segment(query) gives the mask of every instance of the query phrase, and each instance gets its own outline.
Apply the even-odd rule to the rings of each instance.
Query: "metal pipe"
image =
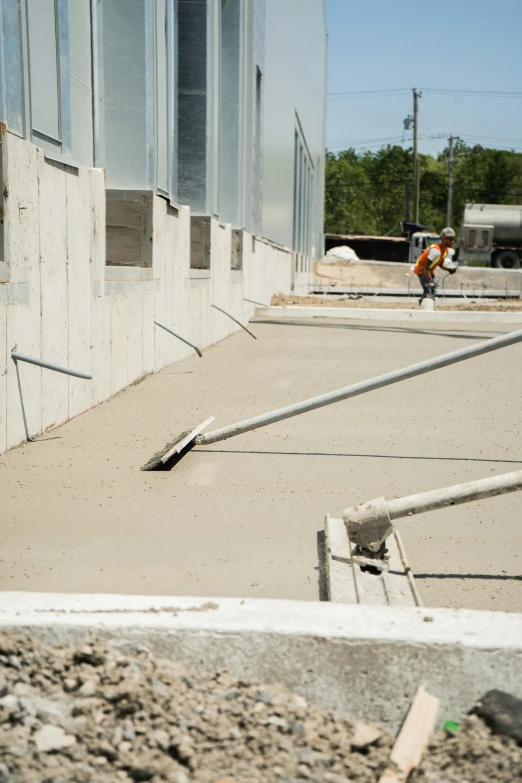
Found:
[[[243,297],[243,300],[257,305],[262,307],[266,308],[270,307],[267,304],[255,301],[245,297]]]
[[[154,320],[155,325],[163,329],[183,342],[188,345],[195,350],[199,357],[202,358],[202,353],[200,349],[192,343],[178,334],[168,327]]]
[[[93,375],[73,370],[30,357],[15,352],[11,352],[11,358],[15,361],[21,361],[45,368],[54,371],[71,376],[89,380],[93,379]]]
[[[243,421],[199,436],[196,440],[197,444],[211,444],[300,414],[414,377],[453,364],[515,344],[522,341],[522,329],[431,359],[364,381],[264,414]]]
[[[387,509],[391,520],[459,504],[508,493],[522,489],[522,471],[516,471],[498,476],[463,483],[444,488],[392,500],[386,502]]]
[[[252,337],[257,340],[257,337],[246,327],[239,321],[230,314],[218,306],[217,306],[213,304],[210,306],[218,310],[227,316],[236,323],[243,329]]]

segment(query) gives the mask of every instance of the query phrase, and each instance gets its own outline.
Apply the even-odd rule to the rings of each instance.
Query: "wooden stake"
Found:
[[[438,699],[427,692],[423,686],[419,687],[406,719],[400,731],[389,758],[393,765],[386,769],[381,776],[379,783],[404,783],[412,770],[419,765],[421,757],[426,748],[431,735],[434,729],[436,718],[440,703]]]

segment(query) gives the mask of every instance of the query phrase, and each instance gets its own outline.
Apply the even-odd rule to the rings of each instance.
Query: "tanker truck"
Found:
[[[512,269],[520,269],[522,256],[522,207],[512,205],[480,204],[466,203],[463,221],[460,232],[458,260],[462,265],[471,262],[480,263],[497,268]]]

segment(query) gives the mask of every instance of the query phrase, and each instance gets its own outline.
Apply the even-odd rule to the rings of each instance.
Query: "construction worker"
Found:
[[[455,231],[451,227],[446,227],[441,232],[439,242],[432,245],[425,250],[419,257],[413,271],[418,276],[423,290],[423,294],[419,300],[419,304],[427,297],[434,299],[436,291],[437,285],[434,272],[436,268],[440,266],[451,274],[455,273],[458,267],[457,263],[451,260],[450,253],[456,239]]]

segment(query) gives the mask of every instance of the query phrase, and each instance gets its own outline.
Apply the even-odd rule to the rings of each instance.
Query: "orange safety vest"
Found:
[[[440,244],[433,244],[424,251],[419,257],[413,271],[417,275],[427,274],[432,276],[434,271],[446,258],[448,254],[448,250],[447,248],[443,251]],[[429,253],[432,248],[437,248],[439,255],[435,260],[431,261],[428,259]]]

